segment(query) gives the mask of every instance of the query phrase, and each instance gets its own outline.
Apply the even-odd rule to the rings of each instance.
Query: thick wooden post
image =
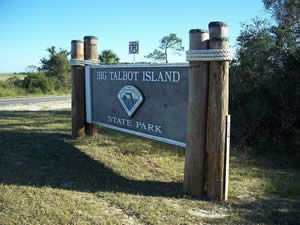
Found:
[[[202,197],[204,191],[205,161],[206,145],[207,115],[208,76],[208,62],[190,62],[189,77],[189,86],[188,109],[187,138],[187,145],[185,153],[184,183],[184,191],[194,196]],[[206,31],[196,29],[189,32],[190,38],[190,50],[203,49],[208,49],[208,32]]]
[[[72,67],[71,65],[72,88],[72,138],[84,137],[85,135],[85,93],[84,95],[85,85],[84,80],[85,80],[84,76],[85,72],[84,70],[84,66],[73,65]],[[71,58],[74,59],[84,60],[83,42],[78,40],[73,40],[71,43]]]
[[[85,36],[84,39],[84,59],[87,60],[98,60],[98,38],[93,36]],[[93,124],[86,123],[86,131],[87,135],[92,136],[96,136],[98,133],[98,129],[97,125]]]
[[[209,85],[208,104],[207,127],[207,161],[208,165],[207,172],[207,194],[209,199],[214,200],[225,200],[224,175],[226,139],[226,117],[228,113],[229,67],[229,62],[211,61],[209,67]],[[228,33],[227,24],[220,22],[211,22],[209,25],[209,33],[210,37],[209,44],[209,49],[228,49]]]

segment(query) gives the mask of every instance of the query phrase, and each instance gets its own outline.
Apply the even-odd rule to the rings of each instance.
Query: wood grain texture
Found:
[[[201,197],[203,196],[205,190],[204,185],[205,165],[206,135],[207,126],[206,128],[207,106],[208,80],[208,62],[190,62],[189,77],[189,86],[188,109],[187,136],[187,145],[185,153],[184,182],[184,191],[194,196]],[[208,49],[208,32],[201,30],[190,30],[190,50],[199,49]]]
[[[228,113],[229,67],[229,62],[218,62],[214,61],[209,63],[209,86],[208,103],[207,126],[207,194],[209,199],[214,200],[224,200],[224,168],[225,158],[226,136],[226,117]],[[224,49],[228,48],[227,31],[227,25],[220,23],[211,23],[209,27],[210,40],[209,43],[209,49]]]
[[[98,38],[93,36],[85,36],[84,39],[84,59],[86,60],[93,59],[97,60],[98,58]],[[97,136],[98,134],[98,126],[94,124],[87,123],[85,124],[86,130],[86,134],[89,136]]]
[[[84,39],[84,58],[85,60],[90,59],[98,59],[98,38],[94,36],[85,36]]]
[[[85,83],[84,74],[85,74],[83,66],[72,66],[71,68],[72,86],[72,138],[75,139],[79,137],[84,137],[86,133],[85,130],[85,91]],[[75,40],[71,42],[71,58],[74,59],[84,59],[83,56],[84,56],[83,51],[83,43],[84,42]]]

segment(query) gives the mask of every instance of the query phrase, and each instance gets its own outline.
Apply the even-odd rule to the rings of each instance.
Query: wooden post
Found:
[[[72,88],[72,138],[84,137],[85,135],[85,93],[84,95],[85,85],[84,80],[85,80],[84,76],[85,72],[84,70],[84,66],[75,65],[71,66]],[[71,58],[74,59],[84,60],[83,42],[78,40],[73,40],[71,43]]]
[[[85,36],[84,39],[84,59],[87,60],[98,60],[98,38],[94,36]],[[98,129],[97,125],[93,124],[86,123],[86,131],[87,135],[92,136],[96,136],[98,133]]]
[[[229,68],[229,62],[212,61],[209,65],[209,85],[208,104],[207,127],[207,160],[208,164],[207,173],[207,194],[209,199],[214,200],[225,200],[224,179],[225,150],[226,146],[226,117],[228,114],[228,102]],[[228,49],[228,33],[227,24],[220,22],[211,22],[209,25],[209,33],[210,37],[209,44],[209,49]]]
[[[194,196],[201,197],[204,192],[205,159],[206,147],[207,113],[208,78],[208,62],[190,62],[189,77],[189,86],[188,109],[187,136],[187,145],[185,153],[184,183],[184,191]],[[196,29],[194,30],[190,30],[189,34],[190,38],[190,50],[203,49],[208,49],[208,32],[202,30]]]

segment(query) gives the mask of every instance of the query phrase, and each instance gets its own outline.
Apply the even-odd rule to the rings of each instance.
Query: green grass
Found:
[[[71,140],[71,116],[70,111],[41,111],[39,112],[0,112],[0,224],[187,224],[297,224],[300,220],[300,170],[292,169],[286,164],[282,165],[263,156],[255,157],[247,151],[241,153],[238,148],[232,148],[230,175],[229,202],[214,202],[193,198],[184,194],[183,188],[184,150],[185,149],[102,128],[98,137],[90,137],[77,140]],[[213,214],[216,218],[210,218]]]
[[[4,88],[0,87],[0,99],[17,98],[35,97],[46,96],[57,96],[64,95],[68,95],[72,94],[70,92],[61,90],[62,91],[55,91],[45,94],[41,92],[33,93],[29,93],[23,88]]]

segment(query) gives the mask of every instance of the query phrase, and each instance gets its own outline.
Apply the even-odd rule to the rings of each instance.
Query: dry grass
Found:
[[[0,81],[4,81],[7,80],[7,79],[15,76],[21,79],[25,79],[23,78],[27,75],[20,74],[22,75],[19,74],[7,73],[0,73]]]

